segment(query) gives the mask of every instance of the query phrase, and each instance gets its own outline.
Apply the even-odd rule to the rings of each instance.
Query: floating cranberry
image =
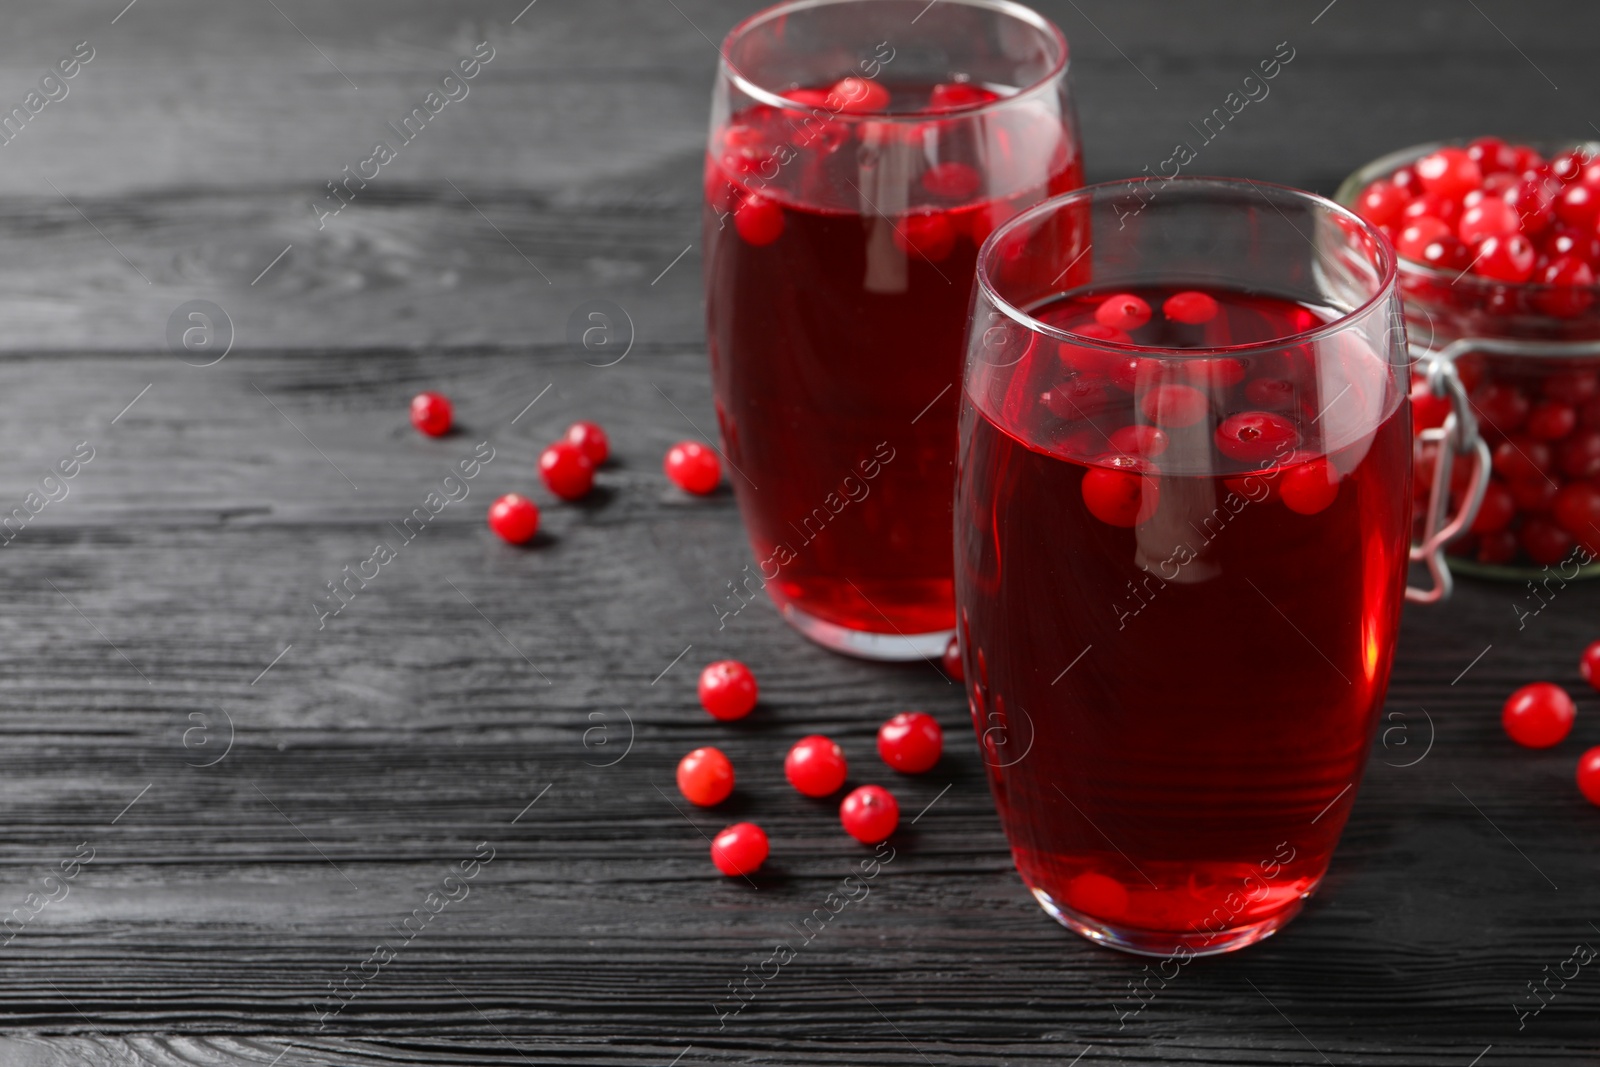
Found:
[[[1159,456],[1168,449],[1169,441],[1168,435],[1159,428],[1147,425],[1128,425],[1113,431],[1108,439],[1114,451],[1147,457]]]
[[[1050,411],[1059,418],[1068,420],[1089,418],[1090,414],[1104,408],[1108,397],[1107,383],[1100,379],[1083,375],[1079,375],[1057,384],[1041,396],[1041,400]]]
[[[747,876],[758,870],[768,857],[770,847],[767,835],[759,826],[745,821],[728,826],[713,839],[710,850],[712,861],[720,872],[728,876]]]
[[[1175,293],[1163,302],[1163,312],[1169,319],[1186,324],[1196,325],[1208,322],[1216,317],[1219,307],[1216,300],[1207,293],[1192,290]]]
[[[707,665],[701,673],[698,684],[698,694],[701,705],[712,717],[722,721],[731,721],[744,718],[752,711],[758,700],[758,686],[754,675],[746,665],[736,660],[720,660]]]
[[[1495,234],[1477,243],[1472,268],[1478,275],[1500,281],[1515,283],[1525,282],[1531,277],[1536,259],[1536,253],[1530,241],[1523,234]]]
[[[932,111],[944,111],[979,106],[1000,99],[999,95],[988,89],[966,82],[936,84],[930,94],[928,109]]]
[[[1487,236],[1520,232],[1520,220],[1515,210],[1502,199],[1490,197],[1469,208],[1463,213],[1457,228],[1457,234],[1460,240],[1470,245]]]
[[[907,774],[922,774],[936,765],[942,752],[942,730],[936,720],[923,712],[901,712],[880,726],[877,737],[877,746],[880,757],[894,770]]]
[[[715,747],[702,747],[692,751],[681,759],[676,772],[677,785],[683,796],[693,804],[705,807],[720,804],[734,789],[735,777],[731,761]]]
[[[1187,360],[1181,365],[1189,378],[1198,386],[1206,386],[1219,391],[1225,390],[1243,381],[1247,373],[1247,366],[1243,360],[1227,357],[1197,358]]]
[[[1144,392],[1140,399],[1140,408],[1146,418],[1167,428],[1180,428],[1194,425],[1204,419],[1209,409],[1208,401],[1204,393],[1190,386],[1178,384],[1163,384]]]
[[[1231,415],[1217,427],[1215,438],[1218,449],[1227,457],[1241,462],[1254,463],[1281,458],[1298,446],[1301,437],[1294,423],[1281,415],[1262,411],[1252,411]]]
[[[1600,806],[1600,745],[1585,752],[1578,762],[1576,780],[1581,793],[1593,805]]]
[[[1499,434],[1504,435],[1513,432],[1522,426],[1530,407],[1529,401],[1523,393],[1515,387],[1491,381],[1476,392],[1472,399],[1472,404],[1480,418]]]
[[[948,641],[941,657],[941,665],[948,676],[952,679],[959,682],[964,680],[964,668],[957,636],[952,635]]]
[[[1365,188],[1356,200],[1355,211],[1372,224],[1393,226],[1400,222],[1402,211],[1411,200],[1410,195],[1389,181],[1380,179]],[[1183,321],[1189,321],[1172,314],[1169,309],[1168,316]]]
[[[1568,533],[1580,541],[1591,541],[1600,540],[1600,487],[1587,482],[1573,482],[1562,487],[1558,492],[1551,506],[1551,517]]]
[[[1486,488],[1484,497],[1478,513],[1470,526],[1470,532],[1477,534],[1494,533],[1503,530],[1510,524],[1516,513],[1516,502],[1510,491],[1500,481],[1491,479]]]
[[[787,753],[784,766],[786,778],[795,789],[804,795],[815,798],[825,797],[834,793],[843,785],[847,776],[847,763],[842,749],[830,739],[821,735],[811,735],[798,740]]]
[[[1531,748],[1549,748],[1568,736],[1577,710],[1570,696],[1559,686],[1546,682],[1537,682],[1519,688],[1507,699],[1502,712],[1502,723],[1508,735],[1519,744]]]
[[[948,216],[942,212],[920,212],[905,216],[896,224],[893,233],[894,243],[900,250],[930,262],[938,262],[947,257],[954,247],[956,234]]]
[[[1260,408],[1273,408],[1284,410],[1292,408],[1296,401],[1297,386],[1292,380],[1280,378],[1264,377],[1251,380],[1244,388],[1244,397],[1248,402]],[[1413,404],[1416,396],[1413,392]],[[1445,402],[1448,408],[1447,398]]]
[[[1586,647],[1580,659],[1579,669],[1582,676],[1593,688],[1600,690],[1600,640],[1596,640]]]
[[[1401,230],[1395,242],[1397,251],[1402,257],[1419,262],[1428,245],[1443,238],[1454,236],[1452,228],[1446,223],[1434,217],[1425,217],[1411,221]]]
[[[1339,492],[1339,473],[1326,458],[1318,458],[1291,467],[1284,471],[1279,486],[1279,492],[1284,505],[1296,513],[1308,516],[1318,514],[1332,504]]]
[[[854,790],[845,797],[840,806],[840,818],[845,831],[852,837],[864,844],[875,845],[887,839],[898,825],[899,809],[895,798],[887,790],[875,785],[865,785]]]
[[[735,211],[735,227],[741,238],[747,243],[754,246],[766,246],[776,241],[784,231],[785,221],[783,209],[778,203],[756,194],[750,194]]]
[[[891,102],[891,93],[877,82],[862,78],[851,76],[842,79],[833,85],[830,93],[831,101],[839,105],[839,110],[851,113],[872,113],[884,111]]]
[[[1149,321],[1152,313],[1149,304],[1138,296],[1123,293],[1105,298],[1097,307],[1095,311],[1096,322],[1105,327],[1116,330],[1129,331],[1139,328]]]
[[[445,434],[451,427],[453,419],[453,407],[449,399],[441,394],[433,392],[425,392],[419,394],[412,399],[410,407],[410,419],[415,428],[423,434],[436,437]]]
[[[1158,482],[1141,474],[1148,462],[1133,456],[1119,455],[1102,459],[1104,465],[1090,468],[1083,478],[1081,493],[1088,510],[1099,520],[1113,526],[1132,527],[1147,521],[1157,510],[1159,499]]]
[[[1532,516],[1525,519],[1518,532],[1519,544],[1530,559],[1541,565],[1555,565],[1564,560],[1573,547],[1573,539],[1567,532],[1554,522],[1541,516]]]
[[[698,441],[685,441],[673,446],[666,455],[663,467],[668,478],[685,491],[699,495],[708,495],[716,489],[721,480],[720,463],[714,451]]]
[[[1557,446],[1556,458],[1560,471],[1570,478],[1585,479],[1600,476],[1600,430],[1586,428],[1577,432]]]
[[[981,185],[980,173],[972,166],[958,162],[944,162],[932,166],[925,170],[921,179],[923,187],[934,195],[957,200],[967,200],[977,193]]]
[[[609,456],[609,439],[602,427],[595,423],[586,421],[580,421],[572,424],[565,433],[565,440],[577,446],[596,468],[605,463]]]
[[[1484,175],[1516,170],[1520,157],[1514,148],[1499,138],[1486,136],[1474,139],[1467,146],[1466,150],[1468,158],[1474,161]]]
[[[572,442],[564,440],[548,446],[540,455],[539,466],[541,477],[549,490],[559,498],[569,501],[580,499],[591,491],[594,478],[594,465],[582,449]]]

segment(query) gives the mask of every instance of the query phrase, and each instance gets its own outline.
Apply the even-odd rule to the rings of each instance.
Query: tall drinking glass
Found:
[[[1293,189],[1242,181],[1178,178],[1087,187],[1030,210],[996,231],[980,253],[961,408],[956,518],[957,601],[967,690],[991,785],[1021,876],[1048,913],[1087,938],[1135,952],[1183,957],[1233,950],[1270,934],[1291,918],[1322,878],[1355,797],[1388,682],[1405,584],[1410,527],[1411,451],[1405,343],[1392,249],[1372,228],[1333,202]]]
[[[954,627],[950,519],[963,336],[978,246],[1000,222],[1047,197],[1081,185],[1080,147],[1066,79],[1068,46],[1058,29],[1024,6],[991,0],[796,0],[759,13],[729,33],[714,97],[705,176],[704,237],[709,346],[721,440],[760,574],[746,579],[741,597],[763,585],[789,622],[811,639],[839,651],[886,660],[938,655]]]

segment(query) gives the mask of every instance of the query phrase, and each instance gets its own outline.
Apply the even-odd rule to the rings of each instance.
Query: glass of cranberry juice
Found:
[[[1086,938],[1134,952],[1183,958],[1232,950],[1269,935],[1294,915],[1322,878],[1354,800],[1389,677],[1409,554],[1411,455],[1405,343],[1392,249],[1369,225],[1330,201],[1294,189],[1234,180],[1127,181],[1085,188],[1029,210],[996,231],[981,250],[961,403],[955,570],[960,644],[970,707],[1000,815],[1021,876],[1048,913]]]
[[[718,422],[732,480],[763,584],[791,625],[828,648],[870,658],[905,659],[938,656],[955,626],[950,529],[962,341],[978,247],[1000,222],[1048,197],[1081,186],[1080,147],[1066,77],[1068,48],[1059,30],[1024,6],[985,0],[802,0],[765,10],[736,27],[727,38],[714,97],[705,175],[704,241],[709,345]]]

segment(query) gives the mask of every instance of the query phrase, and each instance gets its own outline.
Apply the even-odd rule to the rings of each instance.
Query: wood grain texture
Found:
[[[1512,752],[1497,723],[1505,692],[1537,676],[1581,690],[1574,663],[1600,615],[1600,586],[1571,587],[1519,628],[1517,587],[1465,581],[1448,608],[1408,611],[1384,731],[1326,886],[1282,935],[1228,959],[1192,962],[1132,1015],[1143,962],[1095,949],[1047,921],[1016,879],[987,793],[960,691],[927,665],[869,666],[811,648],[760,603],[719,624],[717,605],[749,559],[730,494],[692,501],[666,487],[657,464],[670,442],[712,428],[699,295],[697,172],[715,38],[754,4],[618,2],[516,3],[216,6],[145,0],[130,9],[76,1],[7,14],[0,40],[0,102],[19,94],[63,49],[88,36],[100,51],[66,98],[0,155],[0,517],[81,441],[95,457],[0,553],[9,610],[0,617],[1,916],[87,845],[94,858],[0,950],[0,1064],[795,1064],[1472,1064],[1593,1062],[1600,977],[1587,969],[1520,1030],[1513,1006],[1580,941],[1600,942],[1595,818],[1570,782],[1575,754],[1600,739],[1585,697],[1574,738],[1552,753]],[[1596,76],[1587,51],[1600,15],[1579,6],[1176,3],[1041,3],[1072,35],[1091,177],[1137,172],[1281,39],[1295,43],[1295,63],[1206,155],[1207,169],[1330,188],[1348,169],[1388,149],[1445,133],[1582,134]],[[911,825],[865,901],[846,909],[739,1014],[720,1023],[714,1008],[861,860],[828,811],[783,785],[780,752],[803,733],[829,732],[865,773],[876,723],[909,706],[940,718],[949,750],[936,775],[896,782]],[[486,37],[501,49],[473,92],[362,198],[318,232],[306,201],[449,61]],[[604,422],[618,453],[589,504],[548,508],[539,545],[513,551],[483,529],[482,510],[497,493],[531,486],[536,451],[576,416]],[[762,678],[763,706],[746,724],[714,727],[694,706],[697,666],[726,654],[746,660]],[[714,741],[739,765],[739,796],[715,814],[682,811],[670,782],[681,752]],[[167,319],[191,299],[214,300],[233,318],[236,348],[216,366],[190,367],[167,351]],[[759,817],[777,846],[756,887],[710,877],[704,836],[737,817]],[[567,317],[591,298],[625,307],[636,340],[620,364],[592,367],[566,340]],[[394,529],[480,440],[496,451],[464,498],[404,545]],[[324,585],[383,540],[398,553],[339,615],[318,623]],[[462,431],[428,442],[405,424],[405,399],[425,386],[454,397]],[[495,856],[414,938],[401,926],[483,842]],[[357,970],[381,942],[398,954],[334,1017],[327,984]]]

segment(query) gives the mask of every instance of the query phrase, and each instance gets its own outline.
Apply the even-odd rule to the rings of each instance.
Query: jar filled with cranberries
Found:
[[[1488,450],[1490,474],[1475,516],[1445,548],[1456,569],[1510,579],[1557,572],[1564,578],[1600,574],[1600,260],[1600,143],[1525,145],[1484,136],[1466,143],[1421,145],[1386,156],[1355,172],[1340,188],[1338,199],[1381,229],[1397,247],[1408,337],[1414,357],[1412,399],[1416,446],[1416,505],[1419,527],[1440,466],[1449,472],[1444,498],[1470,495],[1475,489],[1476,459],[1441,465],[1440,431],[1452,409],[1444,378],[1458,379]],[[1429,374],[1429,367],[1447,363],[1454,374]]]

